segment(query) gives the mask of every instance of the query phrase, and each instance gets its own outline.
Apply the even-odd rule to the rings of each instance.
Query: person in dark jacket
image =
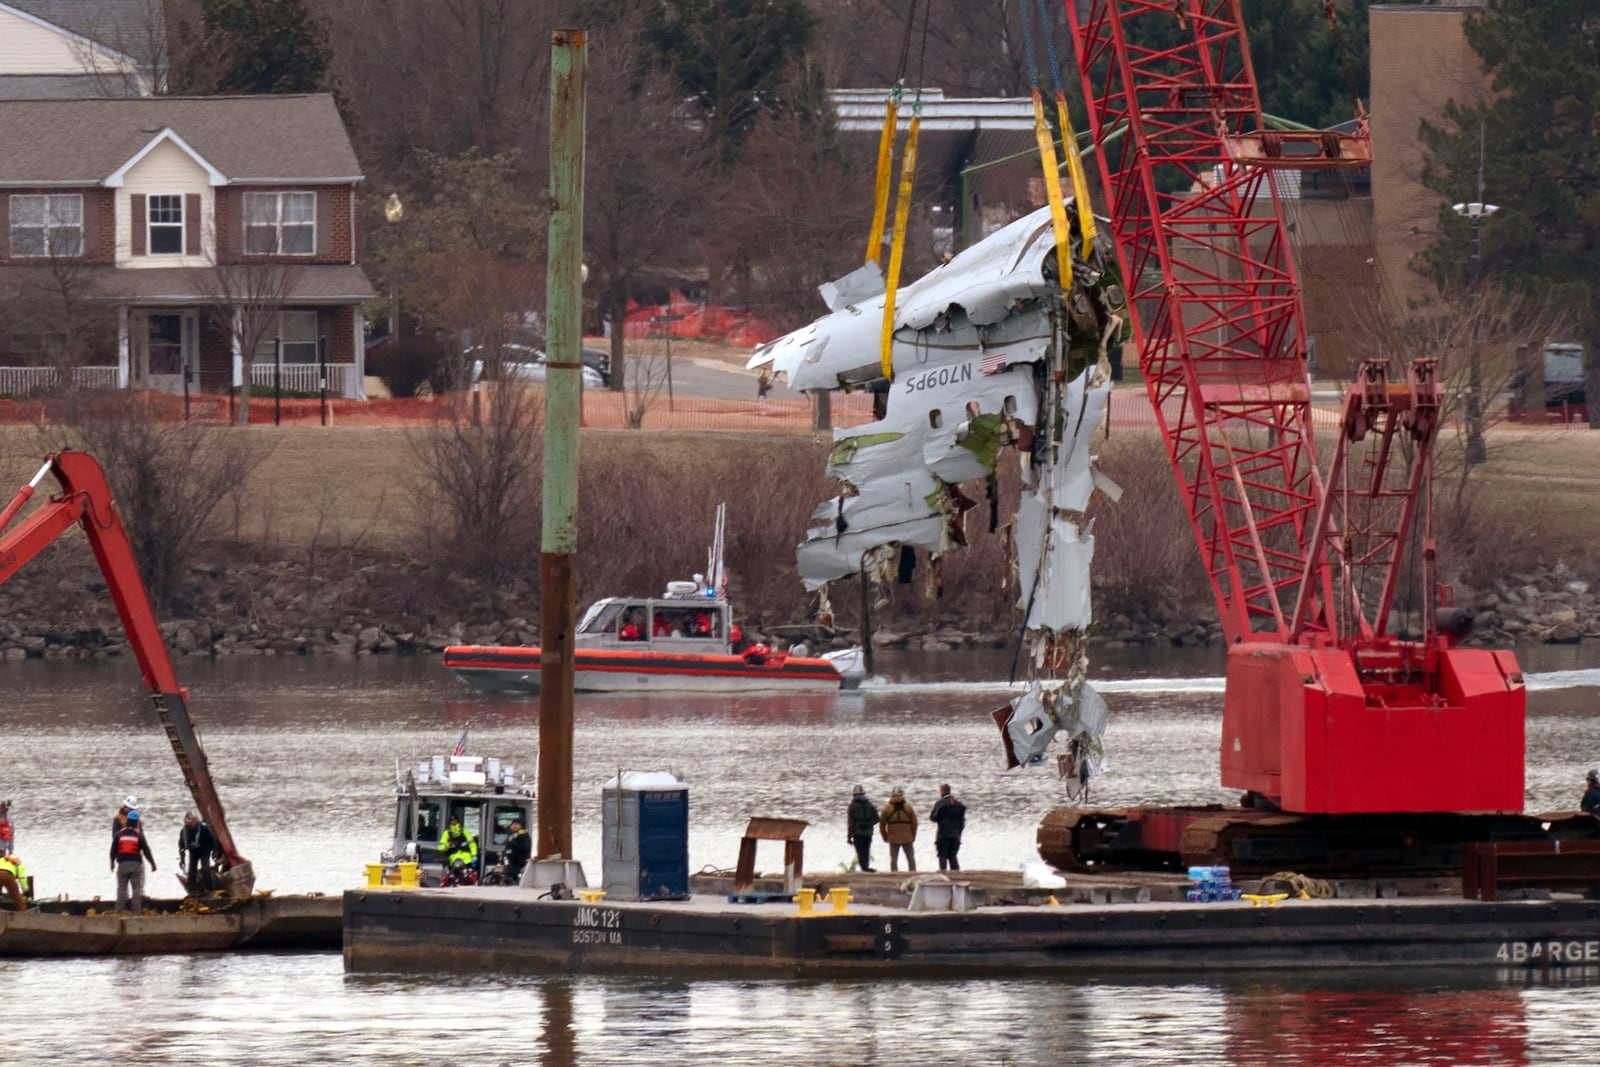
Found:
[[[124,825],[113,834],[110,853],[111,868],[117,873],[117,898],[115,910],[119,912],[130,908],[135,915],[142,910],[144,883],[144,863],[148,860],[152,874],[158,868],[143,831],[138,811],[131,808],[126,814]]]
[[[1600,816],[1600,770],[1592,769],[1587,773],[1586,782],[1586,789],[1581,802],[1580,807],[1583,812],[1593,815]]]
[[[880,812],[879,823],[881,836],[889,845],[891,871],[897,871],[900,852],[904,852],[909,871],[916,872],[914,848],[918,820],[915,811],[906,799],[901,788],[897,787],[891,793],[890,802]]]
[[[215,888],[214,862],[221,852],[214,833],[208,825],[201,821],[193,810],[185,814],[184,825],[179,835],[178,848],[180,868],[186,868],[185,884],[187,897],[197,897],[210,892]]]
[[[958,854],[965,821],[965,805],[952,795],[950,786],[944,783],[940,788],[940,796],[930,812],[930,818],[936,825],[935,841],[940,870],[960,870]]]
[[[864,787],[858,784],[853,788],[853,795],[847,813],[847,839],[856,849],[859,870],[872,873],[875,869],[870,866],[870,852],[874,833],[878,825],[879,811],[867,797]]]
[[[506,885],[518,885],[522,872],[531,857],[532,839],[527,829],[518,821],[512,821],[504,855],[504,862],[506,870]]]

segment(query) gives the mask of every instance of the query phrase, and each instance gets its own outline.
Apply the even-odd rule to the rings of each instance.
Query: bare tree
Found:
[[[294,291],[304,269],[299,264],[288,262],[225,263],[209,268],[195,268],[193,274],[198,291],[203,293],[231,349],[240,361],[241,377],[237,422],[242,426],[249,424],[249,404],[253,365],[258,349],[273,334],[279,314]]]
[[[87,265],[77,257],[51,255],[38,266],[12,271],[9,289],[0,300],[0,322],[11,339],[26,338],[32,346],[31,354],[54,372],[48,389],[64,401],[64,417],[70,426],[78,420],[81,391],[78,369],[93,363],[98,357],[112,364],[116,333],[114,308],[99,285],[106,269]]]
[[[486,367],[494,369],[514,329],[528,323],[543,304],[545,246],[543,240],[544,210],[522,190],[517,153],[490,155],[471,150],[457,157],[422,152],[423,166],[416,179],[416,197],[406,208],[403,221],[378,251],[375,264],[388,283],[399,290],[411,315],[448,339],[456,356],[446,380],[434,385],[457,389],[467,385],[470,360],[461,358],[463,345],[475,346]]]
[[[474,415],[467,397],[457,393],[440,399],[434,425],[407,435],[417,465],[412,491],[417,538],[423,558],[442,571],[478,581],[489,596],[491,611],[497,611],[499,591],[518,565],[538,556],[538,473],[542,454],[538,394],[503,378],[483,389],[483,410]]]
[[[747,138],[740,168],[719,180],[714,199],[719,204],[719,223],[707,233],[706,252],[721,300],[757,307],[766,315],[795,327],[811,319],[823,310],[815,289],[860,265],[870,206],[859,197],[860,179],[841,156],[830,149],[825,130],[788,118],[764,120]]]
[[[184,610],[180,580],[199,547],[213,534],[218,505],[247,482],[253,471],[271,454],[265,439],[219,427],[207,427],[175,420],[158,395],[118,392],[98,394],[85,400],[77,427],[40,426],[47,449],[80,448],[92,453],[102,465],[126,525],[143,579],[158,609]]]
[[[173,37],[168,32],[167,5],[163,0],[137,0],[139,14],[122,23],[118,33],[93,40],[75,37],[70,44],[74,57],[94,82],[97,94],[103,96],[146,96],[166,93],[169,89]]]
[[[360,155],[374,181],[403,188],[424,163],[424,152],[456,157],[473,149],[490,155],[517,150],[523,175],[531,180],[541,170],[548,108],[550,33],[563,23],[562,4],[513,0],[323,0],[318,5],[330,20],[334,50],[332,76],[341,87],[344,111],[351,117]]]
[[[682,112],[681,91],[665,73],[642,73],[637,17],[608,26],[608,33],[596,42],[590,59],[584,233],[589,286],[611,327],[610,386],[615,391],[630,386],[623,328],[627,305],[641,280],[651,272],[668,275],[691,272],[698,253],[693,240],[707,197],[710,146],[703,135],[695,131]],[[719,211],[718,225],[727,220]]]
[[[637,361],[626,382],[624,411],[627,428],[640,429],[647,414],[659,399],[662,392],[670,387],[670,339],[667,333],[672,323],[663,323],[660,335],[649,339],[636,350]]]
[[[933,0],[927,5],[914,5],[917,15],[911,34],[904,76],[914,86],[920,69],[923,86],[938,86],[953,96],[1001,96],[1026,94],[1029,88],[1027,58],[1022,42],[1017,0]],[[899,72],[910,0],[817,0],[816,7],[822,23],[816,39],[830,41],[829,56],[831,85],[884,87],[892,84]],[[1072,53],[1059,3],[1049,5],[1058,57],[1070,64]],[[1048,63],[1047,54],[1035,28],[1036,64]],[[1076,71],[1062,73],[1070,82]]]
[[[1421,357],[1437,357],[1443,393],[1443,427],[1436,454],[1436,476],[1451,488],[1447,503],[1450,510],[1464,514],[1471,509],[1472,475],[1476,465],[1470,461],[1468,402],[1475,385],[1482,399],[1481,425],[1485,438],[1495,437],[1494,451],[1515,447],[1513,436],[1493,433],[1513,416],[1510,399],[1522,390],[1520,351],[1541,351],[1549,339],[1569,335],[1563,328],[1570,324],[1555,299],[1494,288],[1475,293],[1464,287],[1448,286],[1426,305],[1399,310],[1392,299],[1372,287],[1351,290],[1360,305],[1352,309],[1358,345],[1371,355],[1387,359],[1400,381],[1410,360]]]

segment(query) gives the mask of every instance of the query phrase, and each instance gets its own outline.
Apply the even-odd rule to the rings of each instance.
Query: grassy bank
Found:
[[[581,439],[580,598],[652,592],[703,569],[715,504],[728,503],[727,558],[739,614],[759,626],[805,622],[816,609],[795,572],[794,551],[816,506],[834,492],[823,476],[828,444],[819,436],[586,430]],[[396,577],[348,592],[340,607],[379,616],[398,613],[420,620],[537,618],[538,499],[534,486],[517,574],[500,589],[480,589],[453,572],[449,543],[441,544],[415,506],[415,431],[405,429],[262,427],[227,432],[248,434],[266,458],[218,511],[201,562],[214,568],[238,561],[288,564],[325,582],[379,566]],[[1564,562],[1582,575],[1600,575],[1600,550],[1590,532],[1600,528],[1600,435],[1579,431],[1507,431],[1492,435],[1490,463],[1473,474],[1470,509],[1453,508],[1446,460],[1437,507],[1442,577],[1480,588],[1493,576],[1538,563]],[[1151,432],[1122,432],[1096,443],[1104,469],[1127,490],[1121,503],[1101,507],[1096,518],[1096,614],[1171,619],[1212,617],[1211,599],[1160,442]],[[1015,621],[1005,530],[989,531],[989,508],[981,495],[965,522],[970,547],[950,552],[936,576],[922,559],[910,585],[893,585],[876,616],[884,628],[923,631],[952,626],[1010,632]],[[10,427],[1,436],[0,479],[18,487],[36,470],[42,450],[36,431]],[[832,593],[840,625],[854,625],[859,594],[850,582]],[[1002,471],[1001,524],[1015,507],[1015,462],[1008,456]],[[68,555],[52,566],[93,566]],[[33,585],[32,566],[16,581]]]

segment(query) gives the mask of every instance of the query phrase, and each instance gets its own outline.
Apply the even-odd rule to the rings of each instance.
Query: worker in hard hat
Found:
[[[144,864],[148,860],[152,874],[157,866],[141,825],[139,812],[134,808],[127,811],[125,824],[113,835],[110,854],[111,866],[117,876],[117,896],[116,911],[129,909],[136,914],[142,910],[145,879]]]
[[[190,810],[185,814],[184,825],[178,840],[179,869],[188,868],[184,881],[187,897],[199,897],[210,892],[214,886],[213,861],[221,855],[216,837],[210,827],[200,819],[194,811]]]
[[[129,813],[138,809],[138,803],[136,797],[130,794],[126,796],[114,818],[112,831],[114,835],[126,825]]]
[[[28,882],[25,868],[19,858],[13,853],[7,852],[0,856],[0,892],[9,898],[14,909],[20,912],[28,910]]]
[[[1586,777],[1586,789],[1581,801],[1580,808],[1584,813],[1600,816],[1600,770],[1590,769]]]

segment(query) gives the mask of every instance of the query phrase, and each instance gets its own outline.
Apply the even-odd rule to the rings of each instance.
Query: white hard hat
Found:
[[[138,807],[138,803],[135,796],[131,795],[126,796],[121,805],[125,808],[133,809]]]

